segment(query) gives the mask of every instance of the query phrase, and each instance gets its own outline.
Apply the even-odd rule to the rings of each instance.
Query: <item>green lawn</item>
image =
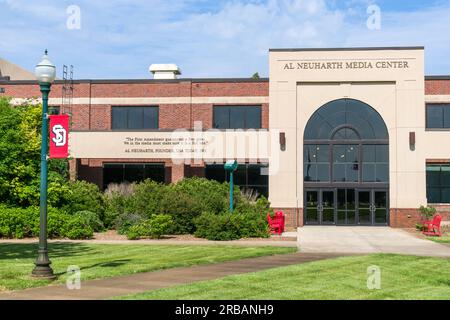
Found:
[[[53,269],[59,277],[56,283],[65,283],[67,267],[74,264],[81,268],[81,280],[103,278],[169,268],[180,267],[219,262],[230,260],[267,255],[295,252],[297,248],[263,247],[219,246],[144,245],[111,245],[71,243],[55,243],[49,245],[50,255]],[[23,244],[1,243],[0,248],[0,291],[21,289],[47,285],[50,281],[32,279],[30,276],[37,253],[37,245],[31,244]]]
[[[427,239],[431,240],[438,243],[450,244],[450,235],[445,235],[441,237],[427,237]]]
[[[376,255],[340,258],[266,270],[255,273],[231,276],[211,281],[206,281],[117,298],[118,299],[224,299],[266,299],[270,300],[285,299],[339,299],[450,299],[450,259],[430,258],[410,256],[376,254]],[[379,266],[381,270],[381,290],[368,290],[367,285],[367,268],[373,265]]]

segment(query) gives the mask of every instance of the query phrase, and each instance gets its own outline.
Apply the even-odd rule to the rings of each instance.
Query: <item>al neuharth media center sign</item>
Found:
[[[409,69],[409,62],[404,60],[377,60],[373,61],[307,61],[285,62],[283,70],[330,70],[353,69]]]

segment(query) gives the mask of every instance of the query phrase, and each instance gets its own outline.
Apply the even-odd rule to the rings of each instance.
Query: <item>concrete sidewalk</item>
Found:
[[[164,270],[110,278],[98,280],[92,280],[81,282],[81,290],[68,290],[65,285],[57,285],[23,290],[0,294],[0,300],[59,300],[68,299],[72,300],[93,299],[104,299],[124,295],[131,294],[200,281],[216,279],[230,275],[239,274],[258,271],[271,268],[292,265],[337,257],[343,255],[330,253],[325,254],[313,253],[295,253],[293,254],[287,254],[245,259],[214,264]]]
[[[383,253],[392,253],[422,256],[445,257],[450,258],[450,247],[428,240],[419,238],[414,235],[403,230],[386,227],[345,227],[323,226],[308,226],[298,229],[298,244],[301,252],[310,253],[320,252],[321,253],[349,253],[360,254]]]

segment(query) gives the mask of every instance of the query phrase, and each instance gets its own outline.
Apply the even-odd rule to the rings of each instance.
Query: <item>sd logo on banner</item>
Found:
[[[50,123],[50,158],[68,158],[68,146],[69,124],[69,115],[49,115]]]

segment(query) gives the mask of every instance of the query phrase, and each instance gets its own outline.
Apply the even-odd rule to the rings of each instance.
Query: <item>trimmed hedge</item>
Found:
[[[4,206],[0,206],[0,238],[14,238],[39,237],[39,217],[40,219],[39,207],[17,208],[13,208]],[[48,207],[48,218],[47,233],[49,238],[57,238],[86,239],[91,238],[93,234],[93,230],[89,223],[79,215],[72,216],[59,209]]]

